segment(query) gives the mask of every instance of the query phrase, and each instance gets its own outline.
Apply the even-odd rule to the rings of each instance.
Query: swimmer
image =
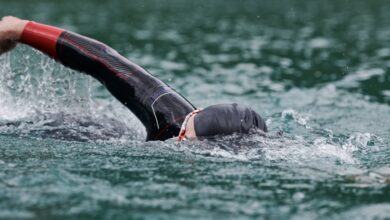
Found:
[[[63,29],[17,18],[10,16],[5,16],[0,22],[0,55],[13,49],[19,42],[28,45],[44,53],[66,67],[88,74],[102,83],[112,95],[133,112],[146,128],[148,141],[169,139],[175,137],[179,140],[211,137],[217,135],[229,135],[235,133],[248,134],[253,128],[267,133],[267,126],[258,113],[248,107],[236,104],[223,104],[213,105],[199,110],[185,98],[169,86],[149,73],[141,67],[119,54],[113,49],[98,41]]]

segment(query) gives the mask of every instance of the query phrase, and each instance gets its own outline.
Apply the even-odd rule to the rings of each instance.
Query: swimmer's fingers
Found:
[[[4,17],[3,17],[0,22],[0,55],[13,49],[16,45],[16,41],[15,41],[12,39],[16,36],[13,35],[13,25],[15,22],[15,18],[8,16]]]
[[[6,16],[1,19],[0,24],[0,55],[11,50],[16,46],[17,42],[17,40],[19,40],[24,28],[28,21],[22,20],[18,18],[10,16]]]

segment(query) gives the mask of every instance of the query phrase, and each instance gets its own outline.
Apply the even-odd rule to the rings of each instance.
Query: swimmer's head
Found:
[[[267,132],[267,127],[264,121],[258,113],[251,109],[245,106],[238,105],[234,103],[235,104],[223,104],[213,105],[205,108],[196,114],[193,118],[193,124],[196,137],[206,137],[218,135],[229,135],[235,133],[249,134],[250,130],[255,129],[262,130],[263,132]]]

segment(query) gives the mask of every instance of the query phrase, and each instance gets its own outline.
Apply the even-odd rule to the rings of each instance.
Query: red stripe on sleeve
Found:
[[[24,29],[21,37],[19,42],[26,44],[35,48],[47,54],[54,59],[58,59],[56,47],[57,41],[59,37],[64,30],[59,28],[38,23],[30,21],[27,24]]]

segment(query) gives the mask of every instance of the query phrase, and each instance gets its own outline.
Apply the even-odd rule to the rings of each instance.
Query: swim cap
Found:
[[[259,129],[267,133],[267,128],[265,123],[258,113],[247,107],[243,106],[242,106],[235,103],[231,104],[223,104],[213,105],[206,108],[199,112],[194,118],[194,126],[197,137],[206,136],[211,136],[224,134],[225,135],[229,135],[235,133],[243,133],[247,134],[252,128]]]

